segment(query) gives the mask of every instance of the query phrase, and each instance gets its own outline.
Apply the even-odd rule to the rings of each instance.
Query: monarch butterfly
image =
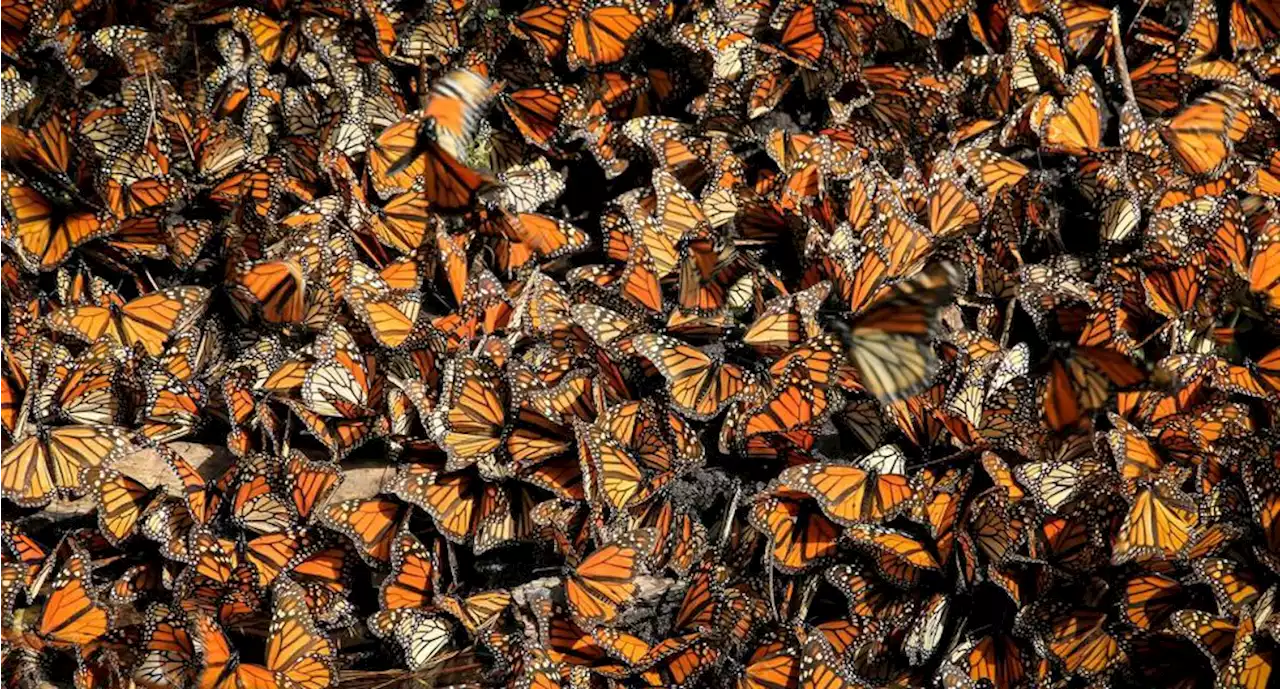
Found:
[[[133,603],[143,596],[158,590],[161,585],[161,576],[160,566],[153,564],[130,566],[110,585],[108,599],[112,605],[128,605]]]
[[[134,27],[122,26],[113,26],[95,31],[91,36],[91,40],[95,47],[110,56],[121,62],[128,74],[137,75],[148,73],[157,73],[161,71],[165,57],[159,46],[148,31]]]
[[[1087,415],[1098,408],[1106,398],[1112,386],[1130,387],[1146,379],[1146,374],[1125,355],[1114,350],[1094,347],[1076,347],[1065,360],[1055,358],[1051,361],[1049,377],[1045,382],[1044,401],[1044,416],[1051,428],[1059,431],[1079,425],[1087,419]]]
[[[94,491],[98,504],[99,531],[111,542],[118,545],[134,533],[143,512],[154,495],[155,491],[114,469],[104,469],[99,474]]]
[[[60,417],[77,424],[115,425],[119,420],[120,403],[118,388],[120,368],[108,345],[102,343],[87,350],[74,360],[59,363],[48,372],[46,384],[36,392],[28,420],[35,417],[45,421]]]
[[[426,610],[402,608],[403,609],[381,610],[370,618],[369,627],[376,634],[385,638],[394,638],[403,650],[407,667],[416,671],[428,666],[447,647],[452,637],[452,627],[443,616],[429,614]]]
[[[138,413],[142,420],[142,434],[156,442],[165,442],[183,437],[196,431],[202,424],[201,412],[204,406],[204,386],[198,382],[185,382],[163,370],[152,370],[146,378],[146,397]]]
[[[17,595],[19,588],[26,587],[28,595],[39,589],[54,560],[50,559],[45,548],[12,521],[5,521],[3,525],[2,541],[5,552],[17,561],[5,556],[5,563],[14,567],[13,574],[16,579],[11,585],[6,577],[6,587],[13,586],[11,590],[6,590],[6,598]]]
[[[1192,529],[1198,521],[1198,512],[1188,496],[1182,494],[1174,488],[1158,481],[1153,485],[1139,488],[1133,500],[1129,513],[1115,538],[1113,561],[1124,562],[1134,559],[1169,558],[1183,549],[1190,541]]]
[[[1219,682],[1225,686],[1254,687],[1264,687],[1272,676],[1272,671],[1276,662],[1274,650],[1265,646],[1253,633],[1241,633],[1232,651],[1231,657],[1219,674]]]
[[[7,171],[0,179],[6,216],[3,230],[4,238],[25,268],[30,271],[50,271],[62,264],[76,248],[92,240],[116,232],[116,222],[104,215],[83,211],[67,213],[58,211],[43,193],[36,187],[23,184]]]
[[[862,685],[840,659],[828,638],[820,629],[807,629],[803,623],[797,623],[794,630],[796,638],[801,644],[798,679],[800,687],[815,687],[850,688]]]
[[[91,572],[87,553],[73,543],[71,553],[54,579],[51,592],[42,609],[38,633],[52,644],[66,646],[76,645],[85,646],[105,636],[111,627],[111,618],[107,607],[96,600],[90,579]]]
[[[1021,611],[1015,624],[1015,629],[1027,629],[1041,655],[1052,661],[1070,675],[1081,677],[1094,677],[1106,674],[1126,659],[1126,653],[1115,636],[1110,632],[1106,613],[1086,608],[1076,608],[1066,601],[1052,601],[1030,606]]]
[[[1230,21],[1230,31],[1232,47],[1237,51],[1260,50],[1273,43],[1276,37],[1280,35],[1280,14],[1268,4],[1254,0],[1236,0],[1231,4]]]
[[[220,15],[205,21],[214,22],[230,19],[236,32],[244,36],[262,60],[268,64],[272,64],[284,58],[285,63],[293,64],[299,49],[299,27],[297,22],[275,20],[257,9],[242,7],[238,7],[231,10],[228,17]]]
[[[153,209],[164,209],[177,202],[181,198],[184,185],[182,178],[170,174],[168,154],[153,143],[138,151],[122,150],[116,153],[97,180],[102,195],[110,212],[118,219],[132,217]]]
[[[919,496],[909,515],[911,519],[927,527],[941,561],[949,561],[955,541],[956,530],[962,502],[972,479],[972,474],[950,471],[940,476],[927,470],[917,476]]]
[[[615,619],[621,606],[629,602],[636,591],[635,577],[641,567],[641,555],[648,550],[642,538],[637,541],[620,541],[603,546],[585,557],[565,578],[565,595],[574,614],[583,619],[597,623],[607,623]]]
[[[167,689],[184,686],[193,679],[196,671],[194,642],[181,616],[167,606],[153,603],[146,611],[146,624],[141,642],[142,655],[133,670],[133,679],[141,685],[153,689]]]
[[[985,149],[972,148],[966,151],[960,162],[984,189],[987,199],[993,199],[1003,189],[1015,186],[1031,172],[1028,167],[1013,159]]]
[[[720,651],[704,640],[698,639],[686,647],[664,655],[660,654],[658,659],[650,665],[648,669],[641,672],[641,679],[650,687],[665,687],[684,688],[694,686],[699,678],[708,671],[720,656]]]
[[[549,62],[563,53],[567,41],[566,30],[570,16],[579,12],[583,5],[582,0],[553,0],[544,6],[536,6],[525,11],[511,21],[511,31],[524,39],[533,41],[533,45],[544,62]]]
[[[1215,668],[1219,668],[1229,657],[1237,632],[1237,626],[1230,619],[1215,616],[1199,610],[1185,609],[1173,613],[1169,622],[1170,631],[1188,639],[1207,656]]]
[[[792,361],[771,395],[754,407],[745,407],[741,415],[729,415],[721,428],[719,446],[722,452],[728,452],[731,442],[751,457],[765,459],[788,459],[790,464],[801,464],[811,461],[809,453],[814,443],[814,437],[809,428],[821,421],[827,408],[827,397],[824,391],[812,383],[804,369],[803,361]],[[745,432],[738,433],[740,425]]]
[[[1242,365],[1227,364],[1217,367],[1216,374],[1220,386],[1230,391],[1262,399],[1273,398],[1280,394],[1280,347],[1263,355],[1256,360],[1248,360]]]
[[[316,359],[305,372],[299,391],[302,404],[312,411],[323,416],[347,418],[359,418],[371,415],[371,410],[380,400],[381,384],[376,357],[362,352],[348,330],[334,322],[317,341]]]
[[[410,191],[391,198],[375,217],[373,228],[376,237],[384,244],[405,253],[410,253],[424,246],[439,231],[439,216],[430,211],[430,205],[421,193]]]
[[[941,570],[941,566],[923,543],[900,531],[880,526],[858,524],[847,528],[844,535],[849,540],[872,555],[878,571],[887,580],[900,586],[909,587]]]
[[[945,159],[935,163],[930,182],[935,191],[929,195],[927,208],[928,226],[935,237],[941,238],[950,237],[979,222],[981,215],[979,200],[963,187],[955,171],[953,162]]]
[[[317,507],[325,504],[328,496],[340,486],[344,479],[344,475],[339,467],[331,462],[310,460],[297,451],[291,454],[285,469],[286,482],[294,509],[300,518],[307,520]]]
[[[141,346],[149,356],[158,356],[163,352],[165,343],[176,333],[186,330],[204,313],[210,294],[207,289],[199,287],[178,287],[155,292],[135,299],[121,306],[76,305],[65,307],[50,315],[50,327],[91,343],[101,338],[130,347]]]
[[[584,465],[590,466],[600,495],[612,510],[618,511],[643,503],[654,495],[669,481],[700,464],[703,455],[701,443],[692,429],[678,415],[662,412],[651,402],[627,402],[603,412],[593,425],[578,430],[586,437],[582,441]]]
[[[292,258],[237,265],[233,270],[233,281],[232,294],[236,299],[257,307],[265,321],[272,323],[298,323],[304,321],[306,306],[305,296],[308,277],[303,271],[302,262]]]
[[[625,646],[636,642],[643,648],[644,642],[630,635],[604,634],[604,646],[582,629],[563,611],[547,602],[534,609],[538,626],[538,640],[543,643],[549,659],[568,668],[575,666],[590,668],[592,672],[608,677],[625,677],[630,669],[621,661],[614,660],[613,656],[625,656]],[[624,639],[609,639],[608,636],[624,636]]]
[[[908,629],[903,641],[903,647],[911,666],[920,666],[927,662],[934,654],[945,630],[950,604],[949,598],[944,594],[934,594],[924,606],[916,620]]]
[[[1001,634],[970,638],[952,650],[939,669],[943,686],[949,689],[975,689],[985,681],[997,689],[1009,689],[1020,685],[1024,680],[1026,673],[1022,651],[1013,637]]]
[[[577,493],[575,486],[579,479],[572,476],[562,475],[563,471],[576,472],[576,467],[568,467],[567,457],[572,444],[568,421],[583,418],[592,413],[592,402],[587,396],[589,382],[580,372],[560,383],[557,387],[526,392],[527,398],[520,406],[515,424],[504,443],[506,452],[522,478],[557,493]]]
[[[394,539],[391,555],[392,573],[384,580],[379,592],[380,607],[384,610],[425,608],[432,604],[433,593],[440,577],[434,556],[415,536],[403,527]]]
[[[449,362],[443,377],[441,398],[432,422],[433,431],[441,445],[450,455],[450,468],[461,468],[492,455],[500,449],[507,422],[507,391],[501,372],[491,362],[475,357],[460,357]]]
[[[278,578],[281,573],[294,567],[299,559],[314,550],[314,539],[301,530],[291,525],[284,525],[280,530],[264,534],[243,542],[236,556],[255,569],[257,574],[256,581],[259,587],[267,588]]]
[[[357,547],[357,552],[372,565],[389,562],[396,535],[405,515],[404,505],[393,500],[378,498],[365,499],[353,499],[327,505],[321,516],[321,523],[349,537]]]
[[[474,550],[483,552],[503,542],[524,537],[530,527],[525,518],[525,505],[519,502],[515,506],[516,517],[513,517],[513,501],[505,488],[484,482],[470,470],[444,474],[429,465],[411,464],[402,467],[387,485],[387,490],[428,512],[432,517],[439,531],[452,541],[462,543],[474,538]],[[522,501],[526,495],[516,490],[514,498]]]
[[[516,304],[512,319],[525,332],[547,338],[550,346],[579,349],[582,338],[575,328],[571,313],[569,296],[555,281],[539,272],[531,274]],[[543,415],[555,417],[559,414],[553,410],[543,409]],[[547,383],[564,385],[567,381],[543,380]],[[588,386],[585,378],[573,385]],[[576,397],[581,394],[578,390],[566,393]],[[554,371],[550,375],[557,378],[563,371]]]
[[[336,677],[333,658],[333,644],[317,629],[299,585],[283,577],[274,587],[272,621],[265,652],[265,667],[240,662],[238,653],[230,644],[225,632],[216,621],[206,615],[198,614],[193,619],[193,643],[203,664],[197,675],[197,685],[207,687],[266,686],[286,686],[301,689],[316,689],[332,686]]]
[[[1194,562],[1192,567],[1197,579],[1210,587],[1214,594],[1220,613],[1239,613],[1257,601],[1263,592],[1252,573],[1232,560],[1206,557]]]
[[[881,401],[897,400],[915,394],[925,386],[937,362],[928,347],[929,337],[934,327],[934,316],[958,281],[958,272],[949,264],[939,264],[909,280],[898,284],[886,295],[878,298],[871,308],[848,325],[838,321],[832,323],[844,340],[846,352],[857,371],[860,384]]]
[[[750,258],[731,244],[719,249],[711,241],[696,239],[687,244],[684,254],[678,264],[678,304],[689,315],[718,316],[727,305],[730,288],[749,271],[752,263]]]
[[[15,59],[19,51],[24,45],[30,32],[28,27],[31,21],[34,8],[28,3],[14,3],[0,16],[6,29],[6,37],[2,42],[4,56],[10,59]],[[6,79],[16,78],[16,70],[6,70],[15,72],[14,78],[6,76]],[[5,118],[9,114],[6,109]]]
[[[650,360],[668,381],[671,400],[675,408],[696,419],[707,419],[715,416],[747,387],[746,374],[743,369],[735,364],[719,361],[700,350],[669,337],[653,334],[640,334],[630,339],[637,353]]]
[[[614,2],[590,3],[576,13],[568,23],[566,54],[568,69],[575,70],[583,66],[595,68],[621,61],[633,50],[639,33],[649,28],[660,18],[661,8],[653,3],[634,1],[630,2]]]
[[[1077,67],[1068,81],[1068,93],[1061,105],[1052,107],[1040,126],[1041,147],[1048,152],[1058,152],[1081,156],[1101,148],[1102,128],[1101,103],[1097,85],[1087,68]]]
[[[497,246],[497,264],[500,269],[510,272],[521,269],[531,261],[545,262],[567,255],[582,252],[590,247],[590,237],[585,231],[566,221],[535,213],[519,213],[505,216],[497,223],[501,234]]]
[[[182,594],[180,606],[187,611],[196,611],[215,616],[222,621],[241,621],[257,612],[261,599],[261,592],[258,586],[259,576],[251,564],[242,561],[234,542],[216,536],[202,524],[189,534],[189,547],[192,566],[184,572],[178,587]]]
[[[1246,105],[1249,96],[1242,90],[1230,85],[1204,95],[1170,118],[1168,122],[1160,131],[1175,158],[1186,171],[1195,174],[1207,174],[1218,170],[1232,152],[1234,144],[1246,136],[1253,123],[1253,117]]]
[[[161,545],[161,551],[165,557],[179,562],[190,563],[192,559],[188,539],[195,523],[183,499],[164,495],[159,495],[150,503],[141,516],[138,531],[142,536]]]
[[[793,295],[782,295],[766,303],[764,309],[742,336],[742,341],[764,354],[781,354],[809,338],[820,335],[820,326],[817,320],[818,309],[822,306],[831,290],[830,283],[824,281]]]
[[[931,38],[943,36],[949,30],[948,25],[966,11],[971,3],[957,0],[935,1],[929,0],[889,0],[884,7],[892,17],[905,24],[916,33]]]
[[[1125,584],[1123,603],[1123,611],[1126,618],[1137,627],[1144,629],[1161,629],[1174,612],[1189,603],[1188,594],[1178,582],[1160,574],[1143,574],[1132,578]]]
[[[837,523],[847,526],[853,523],[887,521],[899,511],[906,508],[913,493],[907,477],[899,473],[883,473],[878,469],[865,469],[854,466],[823,463],[816,463],[785,469],[776,480],[787,488],[809,494],[819,502],[825,514]]]
[[[489,205],[498,207],[513,213],[524,213],[533,212],[561,197],[566,188],[567,172],[553,168],[546,157],[538,155],[529,164],[511,165],[498,174],[498,180],[501,185],[486,201]]]
[[[108,466],[127,451],[131,445],[130,437],[125,429],[112,426],[73,425],[53,428],[39,428],[30,436],[6,449],[0,459],[0,479],[5,497],[24,507],[43,506],[56,496],[72,499],[90,490],[91,474],[104,466]]]
[[[524,650],[516,686],[522,689],[556,689],[561,687],[561,674],[559,665],[552,661],[547,651],[541,647],[531,646]]]
[[[1039,553],[1041,548],[1049,559],[1069,568],[1088,568],[1097,565],[1103,554],[1096,540],[1091,535],[1093,529],[1104,528],[1099,519],[1087,511],[1098,507],[1087,502],[1081,502],[1073,507],[1066,515],[1056,516],[1046,520],[1040,528],[1035,546]]]
[[[816,8],[812,5],[802,5],[788,16],[781,28],[781,34],[779,39],[781,54],[806,69],[815,70],[826,48],[826,37],[820,26]]]
[[[887,582],[855,565],[833,565],[825,571],[824,578],[847,598],[850,620],[866,620],[892,627],[907,621],[913,610],[912,601]]]
[[[316,413],[301,403],[294,400],[285,400],[286,405],[302,423],[304,430],[322,443],[329,450],[332,461],[339,461],[356,449],[375,438],[387,436],[388,430],[387,419],[383,416],[355,419],[329,417]],[[263,413],[259,412],[259,418],[264,417]]]
[[[419,267],[416,258],[406,256],[406,259],[390,264],[379,274],[358,261],[352,265],[352,275],[346,299],[353,312],[362,320],[381,344],[393,348],[403,345],[416,333],[416,325],[421,309],[422,296],[418,289],[420,285]],[[393,285],[388,278],[395,278],[405,273],[409,278]]]
[[[774,640],[763,644],[753,651],[736,682],[737,689],[768,689],[778,687],[798,687],[800,662],[798,649],[782,641]]]
[[[633,519],[633,528],[638,529],[646,528],[653,529],[656,535],[654,541],[655,549],[648,558],[655,568],[667,567],[679,573],[687,573],[701,560],[709,544],[709,537],[706,528],[696,515],[687,510],[678,510],[667,500],[652,503]]]
[[[1003,565],[1023,538],[1023,519],[1010,503],[1006,493],[997,489],[978,494],[967,507],[965,514],[965,528],[957,531],[957,542],[961,547],[959,551],[964,577],[972,582],[982,561],[996,565]]]
[[[542,149],[548,149],[562,135],[566,120],[566,110],[581,96],[577,86],[560,84],[546,84],[518,90],[503,96],[502,103],[504,109],[526,141]]]
[[[226,352],[225,348],[226,338],[222,330],[216,326],[212,325],[198,332],[193,330],[175,335],[170,345],[157,361],[158,368],[162,369],[178,380],[188,382],[203,380],[215,365],[222,363]]]
[[[529,518],[533,525],[535,534],[550,540],[558,551],[570,562],[576,562],[580,560],[588,546],[590,536],[588,510],[585,504],[570,504],[565,506],[558,500],[548,500],[537,505],[530,511]]]
[[[421,110],[387,128],[371,143],[369,153],[372,178],[380,194],[386,195],[421,188],[429,204],[439,210],[456,211],[471,207],[490,182],[489,177],[459,162],[466,156],[482,111],[490,97],[490,83],[482,76],[470,70],[457,70],[444,76],[433,85],[431,95]]]
[[[809,508],[808,494],[785,490],[765,494],[753,503],[749,516],[750,524],[770,539],[771,553],[775,566],[781,571],[787,573],[801,572],[818,563],[836,552],[839,527],[824,516],[820,510]]]
[[[459,621],[468,632],[474,634],[495,624],[511,602],[511,594],[504,590],[493,590],[472,595],[464,598],[454,595],[435,596],[435,604]]]
[[[1050,461],[1025,463],[1014,468],[1014,475],[1019,483],[1025,487],[1037,504],[1050,513],[1056,513],[1075,499],[1086,486],[1104,475],[1102,464],[1091,457],[1076,458],[1070,457],[1057,457]]]
[[[201,524],[207,524],[216,516],[226,493],[235,475],[235,465],[227,467],[216,481],[208,482],[201,473],[170,447],[162,443],[157,443],[152,446],[165,460],[168,465],[183,484],[183,495],[189,515]]]
[[[268,458],[260,454],[251,454],[238,463],[235,479],[235,486],[230,495],[229,507],[231,520],[239,527],[259,534],[283,530],[293,525],[297,518],[291,503],[277,495],[276,487],[280,481]]]

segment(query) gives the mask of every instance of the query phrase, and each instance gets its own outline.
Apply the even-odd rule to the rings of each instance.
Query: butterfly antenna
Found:
[[[1141,341],[1137,346],[1139,349],[1144,347],[1153,339],[1168,329],[1179,321],[1169,320],[1160,326]]]
[[[158,289],[157,284],[154,278],[150,273],[148,268],[144,266],[143,271],[152,290],[152,291],[156,291]]]
[[[1143,0],[1136,12],[1134,17],[1125,33],[1126,37],[1131,32],[1149,4],[1151,0]],[[1112,9],[1112,18],[1113,32],[1118,40],[1118,7]]]
[[[911,465],[908,469],[913,470],[920,468],[941,464],[957,460],[972,454],[980,452],[983,448],[970,448],[958,451],[939,458],[929,460]]]

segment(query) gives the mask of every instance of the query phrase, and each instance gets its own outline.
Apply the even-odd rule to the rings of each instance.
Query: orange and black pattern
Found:
[[[1097,688],[1268,689],[1280,682],[1280,64],[1280,6],[1271,0],[175,0],[0,0],[0,231],[3,344],[0,353],[0,673],[5,687],[228,689],[445,686],[528,689]]]

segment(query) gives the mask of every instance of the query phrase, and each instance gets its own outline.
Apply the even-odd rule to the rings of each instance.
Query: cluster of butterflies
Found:
[[[2,39],[3,362],[0,366],[3,679],[6,685],[234,689],[441,684],[529,689],[643,687],[835,688],[1274,687],[1280,628],[1280,6],[1265,0],[630,0],[266,0],[3,0]],[[388,474],[376,495],[335,499],[348,470],[373,464]],[[126,456],[157,455],[172,476],[130,475]],[[188,443],[223,446],[230,463],[192,461]]]

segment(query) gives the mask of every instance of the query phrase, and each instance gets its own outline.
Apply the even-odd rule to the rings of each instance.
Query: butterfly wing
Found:
[[[206,309],[210,295],[207,289],[200,287],[178,287],[152,293],[131,301],[120,309],[120,330],[124,342],[130,346],[141,345],[150,356],[159,356],[164,350],[164,345],[174,334],[186,330]]]
[[[565,593],[571,607],[580,618],[607,623],[617,617],[620,606],[629,601],[637,590],[634,580],[639,566],[640,551],[634,545],[614,543],[598,549],[582,560],[565,581]]]
[[[941,264],[901,284],[848,327],[839,324],[837,329],[844,336],[847,354],[858,371],[860,383],[877,398],[886,401],[901,399],[917,393],[925,387],[936,365],[936,360],[930,347],[930,338],[935,326],[935,314],[949,297],[959,274],[948,264]]]

